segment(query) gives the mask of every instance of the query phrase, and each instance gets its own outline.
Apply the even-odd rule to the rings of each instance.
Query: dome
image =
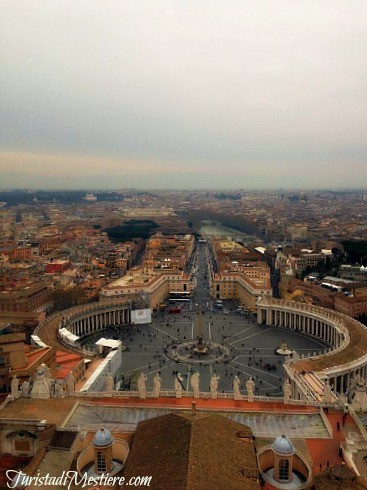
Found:
[[[101,429],[97,431],[94,437],[93,441],[93,445],[98,447],[102,447],[109,446],[112,442],[113,441],[111,433],[108,429],[102,428]]]
[[[289,456],[295,453],[295,449],[293,445],[289,439],[284,435],[280,436],[278,436],[275,440],[272,446],[273,451],[280,455]]]

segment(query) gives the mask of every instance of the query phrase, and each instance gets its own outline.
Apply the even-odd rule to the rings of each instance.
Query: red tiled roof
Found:
[[[51,347],[38,348],[34,349],[28,346],[27,346],[25,350],[26,360],[27,358],[27,364],[24,366],[20,368],[12,369],[12,373],[16,374],[18,372],[22,372],[26,370],[39,360],[45,355],[50,352],[51,348]]]
[[[244,489],[253,490],[261,488],[257,480],[259,475],[253,445],[238,438],[237,434],[239,430],[246,431],[250,439],[252,434],[251,429],[216,414],[207,415],[199,414],[170,414],[140,422],[136,431],[131,449],[123,475],[129,480],[132,475],[141,474],[151,474],[154,488],[162,490],[168,488],[172,490],[191,489],[218,489],[235,490]],[[251,475],[247,476],[243,473],[244,469],[251,470]]]
[[[61,351],[57,351],[56,354],[56,363],[59,364],[65,363],[71,361],[80,361],[83,357],[80,355],[76,353],[73,353]]]

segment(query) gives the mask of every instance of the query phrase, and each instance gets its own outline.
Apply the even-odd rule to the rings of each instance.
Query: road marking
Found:
[[[152,366],[159,365],[159,362],[154,362],[156,363],[151,363],[149,364],[144,366],[138,366],[134,368],[127,371],[122,372],[119,374],[124,375],[126,375],[128,373],[133,373],[133,372],[138,370],[142,370],[146,368],[150,369],[149,368],[149,365],[152,367]]]
[[[281,360],[281,358],[280,356],[275,354],[273,355],[262,354],[259,352],[257,352],[254,354],[254,352],[247,352],[243,353],[239,352],[238,356],[236,357],[243,357],[247,356],[251,357],[255,357],[255,355],[256,354],[256,357],[267,358],[272,358],[276,359]],[[244,347],[242,348],[237,348],[237,351],[242,351],[240,350],[247,349]]]
[[[242,333],[252,329],[253,328],[257,326],[258,325],[252,325],[252,326],[241,331],[227,338],[227,340],[232,339],[230,338],[234,338],[238,336]]]
[[[157,372],[160,372],[174,365],[176,363],[174,362],[173,362],[169,364],[164,366],[165,367],[159,367],[161,368],[152,371],[151,369],[148,374],[153,374]]]
[[[154,329],[160,332],[164,335],[167,335],[175,339],[175,340],[179,340],[179,339],[171,334],[166,332],[162,330],[157,328],[158,327],[151,327]]]
[[[265,374],[272,377],[276,378],[278,381],[280,376],[275,375],[270,373],[270,372],[253,367],[233,360],[232,362],[245,367],[252,370],[256,371],[264,375]]]
[[[243,338],[235,341],[229,344],[233,346],[233,344],[246,340],[255,336],[269,332],[272,328],[272,327],[270,328],[262,331]]]

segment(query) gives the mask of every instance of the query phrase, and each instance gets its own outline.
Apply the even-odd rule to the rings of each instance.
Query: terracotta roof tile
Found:
[[[131,451],[124,472],[124,476],[129,477],[138,474],[142,474],[152,476],[151,488],[155,490],[171,488],[169,490],[193,490],[199,488],[203,490],[237,490],[245,488],[251,490],[260,488],[259,483],[251,478],[244,476],[244,470],[252,469],[258,474],[255,452],[252,444],[238,438],[237,432],[245,430],[244,426],[229,420],[219,415],[185,415],[169,414],[164,416],[149,420],[140,423],[135,434]],[[247,433],[252,434],[249,427]]]

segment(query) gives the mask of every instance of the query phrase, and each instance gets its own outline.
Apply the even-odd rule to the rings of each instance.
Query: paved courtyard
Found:
[[[175,372],[179,372],[183,375],[185,388],[190,390],[189,378],[192,371],[197,370],[200,374],[200,391],[209,391],[210,377],[214,371],[219,377],[219,391],[231,392],[234,375],[240,376],[243,390],[249,376],[253,377],[256,386],[255,394],[277,396],[282,395],[283,365],[284,357],[275,354],[275,350],[283,340],[301,355],[312,354],[323,350],[328,346],[319,340],[280,328],[257,325],[253,318],[245,318],[240,314],[227,315],[220,313],[205,312],[203,316],[203,325],[204,341],[217,341],[235,350],[233,359],[229,361],[207,366],[205,362],[193,365],[172,361],[164,352],[168,344],[197,338],[197,315],[187,311],[179,315],[160,315],[154,318],[152,324],[141,326],[126,326],[121,328],[120,333],[116,330],[106,330],[99,336],[120,338],[128,349],[123,354],[123,362],[121,368],[121,389],[128,389],[130,380],[134,381],[138,373],[143,372],[148,376],[147,388],[152,389],[152,379],[155,373],[160,372],[163,381],[162,390],[173,390]]]
[[[255,315],[238,313],[234,301],[224,301],[222,310],[218,311],[210,295],[208,261],[209,252],[206,245],[200,245],[192,261],[195,287],[192,301],[183,305],[182,313],[170,314],[168,306],[165,312],[156,313],[151,324],[143,325],[127,325],[104,331],[88,341],[93,343],[101,337],[111,337],[121,339],[127,349],[123,354],[123,360],[120,374],[117,378],[118,388],[123,390],[136,389],[136,377],[142,372],[147,375],[147,389],[151,391],[153,375],[160,373],[162,380],[162,390],[173,390],[175,376],[178,371],[184,378],[183,385],[187,391],[191,391],[190,380],[191,373],[197,370],[200,374],[200,392],[209,391],[210,379],[214,372],[219,378],[218,392],[233,392],[233,380],[236,375],[241,379],[241,389],[244,394],[246,380],[251,376],[255,383],[255,395],[282,396],[283,373],[284,358],[274,353],[283,340],[300,355],[308,355],[325,351],[329,346],[324,342],[306,335],[277,327],[257,325]],[[216,361],[191,363],[190,358],[190,350],[178,361],[172,358],[172,346],[198,341],[198,304],[202,305],[203,312],[202,319],[204,344],[219,344],[228,355]],[[221,348],[215,347],[218,352]]]

